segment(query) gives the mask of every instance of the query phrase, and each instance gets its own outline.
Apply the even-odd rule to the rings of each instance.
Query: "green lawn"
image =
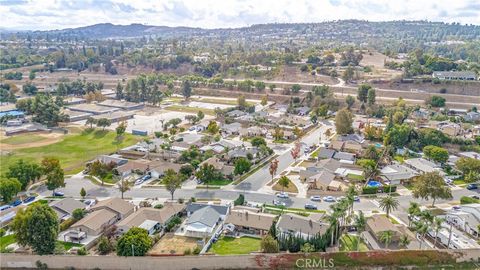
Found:
[[[14,233],[6,236],[0,237],[0,251],[4,250],[7,246],[16,242]]]
[[[75,134],[67,135],[62,141],[49,145],[40,147],[19,149],[14,151],[9,155],[4,155],[0,156],[0,164],[2,164],[0,171],[1,174],[5,173],[10,165],[21,159],[38,162],[45,156],[50,156],[58,158],[62,166],[65,170],[67,174],[78,172],[84,168],[84,162],[92,159],[98,155],[111,153],[119,149],[136,143],[141,138],[128,134],[124,134],[124,139],[121,143],[115,142],[116,132],[111,132],[98,130],[96,131],[84,132],[80,134]]]
[[[310,157],[315,158],[317,158],[320,151],[320,148],[311,153]]]
[[[364,176],[360,175],[352,174],[347,174],[347,178],[350,179],[359,181],[363,181],[364,180]]]
[[[261,240],[257,238],[247,237],[236,238],[230,237],[221,237],[217,242],[212,245],[211,250],[214,253],[218,255],[231,255],[248,254],[252,252],[260,251],[261,248],[260,245]]]
[[[58,241],[56,242],[59,243],[63,245],[65,249],[65,251],[67,251],[71,249],[73,247],[83,247],[83,245],[81,244],[68,242]]]
[[[39,141],[46,140],[46,138],[38,135],[26,134],[22,134],[24,135],[18,135],[6,138],[1,140],[0,142],[5,144],[14,145],[18,145],[28,143],[38,142]]]
[[[350,235],[343,235],[340,239],[340,251],[357,251],[357,248],[354,244],[355,239],[359,239],[358,236]],[[361,240],[360,241],[358,251],[367,251],[369,250],[365,243]]]

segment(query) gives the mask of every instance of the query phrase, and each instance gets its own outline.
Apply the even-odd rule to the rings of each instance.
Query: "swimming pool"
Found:
[[[381,187],[382,185],[380,182],[372,180],[370,180],[367,184],[367,186],[372,187]]]

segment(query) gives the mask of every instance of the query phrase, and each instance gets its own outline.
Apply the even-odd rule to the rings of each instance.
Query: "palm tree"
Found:
[[[361,234],[364,230],[365,232],[366,223],[366,219],[362,211],[360,211],[359,210],[358,215],[355,216],[355,220],[354,221],[356,229],[357,229],[359,241],[361,238]],[[357,250],[358,252],[358,249]]]
[[[386,196],[381,199],[379,203],[380,208],[381,208],[386,212],[386,216],[389,217],[389,215],[392,210],[396,210],[398,208],[399,204],[398,200],[391,196]]]
[[[437,239],[439,231],[442,229],[442,225],[444,221],[444,218],[434,217],[432,225],[433,227],[434,233],[435,231],[434,247],[436,247]]]
[[[418,203],[414,202],[410,202],[410,205],[408,209],[408,216],[409,222],[408,227],[410,227],[412,222],[413,218],[419,215],[421,211],[420,209],[420,205]]]
[[[388,247],[392,240],[393,236],[393,231],[389,230],[381,232],[380,236],[380,240],[385,244],[385,248],[388,249]]]
[[[130,183],[123,178],[118,182],[118,189],[121,193],[121,197],[123,200],[124,196],[124,193],[128,191],[129,189],[130,191]]]
[[[357,193],[354,186],[350,186],[347,191],[346,196],[347,201],[349,206],[349,215],[352,215],[353,213],[354,200]]]
[[[405,249],[410,243],[411,242],[407,235],[402,235],[399,240],[399,246]]]
[[[422,245],[424,241],[425,243],[425,234],[428,232],[429,226],[428,222],[426,222],[423,220],[419,222],[418,222],[416,226],[416,229],[417,233],[421,235],[422,239],[420,242],[419,250],[420,249],[422,249]]]

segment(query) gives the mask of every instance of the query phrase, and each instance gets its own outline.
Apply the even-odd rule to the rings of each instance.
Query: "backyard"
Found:
[[[172,233],[167,233],[162,237],[154,247],[150,250],[149,254],[153,255],[170,254],[183,254],[187,250],[193,251],[194,248],[197,247],[197,239],[180,236],[176,236]]]
[[[97,131],[90,130],[75,134],[71,134],[64,137],[62,141],[49,145],[38,147],[19,149],[12,151],[8,154],[0,156],[0,162],[2,165],[0,169],[0,174],[5,173],[10,165],[21,159],[31,161],[40,162],[43,157],[48,156],[52,156],[58,158],[66,173],[75,173],[82,169],[85,162],[92,159],[98,155],[111,153],[119,149],[136,143],[140,138],[126,133],[122,142],[118,143],[115,139],[117,133],[108,131],[96,130]]]
[[[234,255],[249,254],[253,252],[260,251],[261,247],[260,246],[261,239],[250,237],[242,237],[238,238],[230,237],[222,237],[216,242],[211,247],[210,251],[218,255]]]
[[[359,239],[359,237],[358,236],[346,234],[347,235],[343,235],[340,239],[340,251],[367,251],[369,250],[367,246],[364,242],[363,240]],[[358,249],[357,246],[357,242],[358,244]],[[360,241],[359,243],[356,241]]]

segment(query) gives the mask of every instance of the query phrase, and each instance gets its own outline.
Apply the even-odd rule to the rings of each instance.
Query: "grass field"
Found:
[[[166,110],[177,111],[187,113],[191,113],[196,114],[199,112],[197,111],[201,111],[205,114],[209,115],[213,115],[215,114],[214,110],[210,109],[201,108],[191,107],[179,105],[172,105],[165,108]]]
[[[247,237],[236,238],[230,237],[223,237],[213,244],[210,251],[218,255],[233,255],[248,254],[252,252],[260,251],[260,244],[261,240],[257,238]]]
[[[48,145],[39,147],[19,149],[14,151],[10,154],[0,156],[0,174],[7,172],[8,167],[20,159],[31,161],[39,162],[43,157],[48,156],[55,157],[59,159],[62,166],[67,174],[79,172],[84,166],[85,162],[92,159],[98,155],[111,153],[119,149],[136,143],[141,138],[128,134],[124,134],[124,139],[121,143],[115,142],[116,133],[114,132],[96,130],[98,131],[88,131],[78,134],[67,135],[62,141]]]
[[[340,239],[340,251],[357,251],[357,247],[355,243],[356,241],[360,241],[358,244],[358,251],[367,251],[369,250],[367,246],[363,241],[364,240],[359,239],[358,236],[352,235],[343,235]]]
[[[18,145],[28,143],[38,142],[44,140],[46,140],[46,138],[42,136],[36,135],[26,134],[22,134],[24,135],[18,135],[11,137],[6,138],[1,140],[0,142],[5,144],[14,145]]]
[[[211,98],[190,98],[190,100],[207,103],[219,104],[226,105],[231,105],[235,106],[238,105],[238,101],[234,99],[229,99]],[[251,106],[256,104],[252,102],[246,102],[247,106]]]
[[[6,236],[0,237],[0,251],[4,250],[7,246],[16,242],[14,233]]]

